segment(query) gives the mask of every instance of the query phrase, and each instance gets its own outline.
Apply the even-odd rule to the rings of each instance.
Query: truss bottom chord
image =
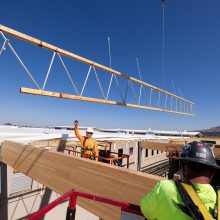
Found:
[[[126,103],[115,101],[108,100],[95,98],[89,97],[80,96],[68,94],[58,93],[59,92],[46,91],[35,89],[26,88],[22,87],[20,90],[21,93],[28,94],[36,95],[47,96],[58,98],[69,99],[81,101],[93,102],[97,103],[108,104],[114,105],[127,107],[138,108],[149,110],[153,110],[163,112],[167,112],[184,115],[191,116],[193,115],[181,112],[173,111],[165,109],[153,107],[138,105],[136,104]]]

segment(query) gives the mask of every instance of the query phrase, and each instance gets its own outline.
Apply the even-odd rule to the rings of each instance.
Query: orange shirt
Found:
[[[93,148],[93,152],[95,156],[95,160],[98,161],[99,152],[98,151],[98,147],[96,139],[92,138],[86,138],[87,139],[85,140],[85,136],[84,138],[79,132],[78,128],[75,128],[75,134],[77,138],[78,138],[80,142],[82,147],[83,147]],[[82,153],[85,154],[85,157],[90,157],[90,152],[91,154],[90,150],[86,151]],[[85,143],[83,142],[85,141],[86,142]],[[84,144],[84,146],[82,145]]]

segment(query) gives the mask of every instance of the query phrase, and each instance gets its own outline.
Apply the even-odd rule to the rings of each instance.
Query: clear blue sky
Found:
[[[34,87],[10,51],[6,50],[0,58],[0,98],[1,102],[0,115],[0,123],[10,122],[17,124],[26,124],[39,126],[54,125],[70,125],[77,118],[82,126],[95,126],[109,128],[122,128],[145,129],[149,128],[158,129],[200,129],[220,125],[219,111],[220,107],[219,89],[220,75],[220,0],[186,0],[182,1],[174,0],[167,0],[165,7],[165,88],[173,93],[171,81],[173,79],[176,89],[180,87],[184,97],[196,103],[196,116],[192,117],[107,105],[18,94],[20,86]],[[138,78],[135,58],[138,57],[144,81],[159,87],[163,87],[162,72],[162,8],[159,0],[79,0],[29,1],[25,0],[17,1],[1,1],[0,24],[7,26],[68,50],[74,53],[108,66],[109,64],[107,37],[111,36],[112,64],[113,68],[127,74]],[[20,55],[38,81],[42,85],[52,53],[27,44],[15,39],[9,38],[11,43]],[[67,92],[71,90],[70,85],[57,59],[56,58],[46,89]],[[72,75],[77,81],[84,78],[88,68],[65,59]],[[94,90],[94,86],[90,84],[85,95]]]

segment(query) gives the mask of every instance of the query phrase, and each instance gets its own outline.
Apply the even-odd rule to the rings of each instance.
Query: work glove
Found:
[[[78,127],[78,120],[75,120],[74,123],[74,125],[77,129]]]

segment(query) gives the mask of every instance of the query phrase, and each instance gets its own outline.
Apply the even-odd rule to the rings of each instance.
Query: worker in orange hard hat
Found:
[[[85,137],[80,134],[78,128],[78,124],[79,124],[77,120],[75,120],[74,123],[74,128],[76,137],[78,138],[80,142],[82,147],[81,152],[81,156],[85,158],[89,158],[89,159],[98,161],[98,156],[99,154],[98,147],[96,139],[92,137],[93,133],[94,133],[93,128],[87,128],[86,132],[86,136]]]
[[[220,201],[220,192],[218,187],[213,187],[210,183],[216,169],[220,169],[215,160],[213,152],[210,146],[202,142],[195,142],[185,144],[178,158],[180,165],[181,179],[176,181],[170,180],[161,180],[152,191],[143,197],[140,204],[141,210],[145,217],[150,220],[151,219],[164,220],[169,219],[188,220],[197,219],[195,220],[210,219],[220,219],[219,207]]]

